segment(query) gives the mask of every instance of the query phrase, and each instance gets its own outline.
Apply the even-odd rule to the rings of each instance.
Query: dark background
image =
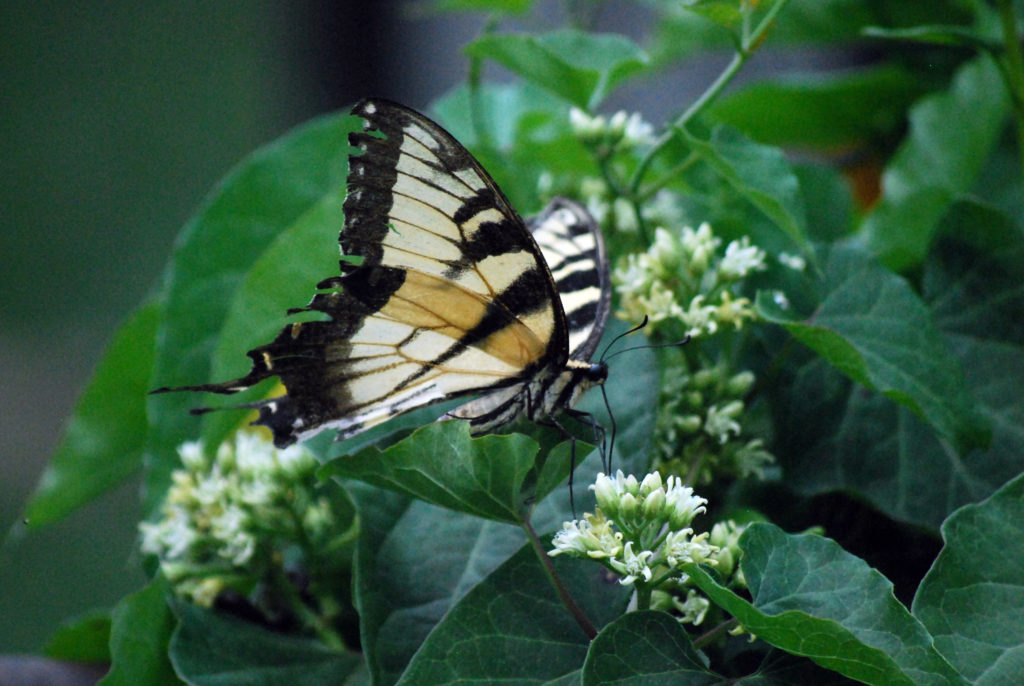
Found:
[[[421,109],[464,79],[467,64],[460,49],[478,33],[485,19],[477,14],[429,16],[419,4],[392,2],[273,2],[219,3],[163,0],[145,3],[5,2],[0,11],[0,252],[5,257],[0,274],[0,362],[3,381],[0,405],[0,527],[11,535],[0,555],[0,653],[37,651],[62,618],[109,606],[145,581],[133,552],[138,511],[137,479],[52,528],[25,537],[18,515],[59,438],[65,418],[117,325],[154,289],[177,232],[214,184],[243,156],[313,116],[343,108],[365,95],[383,95]],[[672,83],[668,90],[641,83],[617,94],[605,110],[637,109],[655,123],[678,110],[710,83],[729,56],[722,52],[659,77]],[[646,18],[636,4],[609,4],[595,28],[641,35]],[[806,66],[812,55],[793,51],[757,57],[744,72],[744,80],[770,69]],[[559,3],[546,2],[520,25],[533,30],[560,24]]]

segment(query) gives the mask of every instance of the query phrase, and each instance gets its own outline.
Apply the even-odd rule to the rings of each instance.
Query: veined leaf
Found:
[[[912,609],[935,638],[936,648],[973,683],[1011,683],[1020,677],[1020,654],[1024,649],[1024,627],[1019,610],[1024,604],[1024,475],[1017,477],[982,503],[965,506],[953,514],[942,526],[945,547],[919,588]]]
[[[466,51],[470,56],[494,60],[525,79],[543,87],[583,109],[594,109],[616,84],[644,68],[649,60],[644,52],[628,38],[614,34],[591,34],[576,30],[561,30],[540,35],[518,34],[487,34],[467,46]]]
[[[976,409],[977,404],[966,389],[960,364],[945,344],[930,319],[927,310],[905,281],[850,248],[841,247],[832,250],[823,264],[825,295],[816,312],[804,321],[795,320],[790,313],[780,310],[764,293],[758,297],[758,308],[763,316],[784,326],[799,340],[814,350],[840,371],[865,387],[876,390],[910,409],[928,422],[961,453],[986,444],[990,435],[986,422]]]
[[[805,656],[824,667],[869,684],[885,685],[926,683],[937,684],[964,684],[968,683],[937,652],[927,631],[893,595],[891,583],[861,560],[846,553],[834,542],[816,535],[788,535],[773,525],[762,523],[752,525],[741,537],[742,565],[754,602],[749,602],[717,583],[709,573],[695,565],[688,565],[686,571],[711,601],[733,615],[746,629],[763,640],[790,653]]]

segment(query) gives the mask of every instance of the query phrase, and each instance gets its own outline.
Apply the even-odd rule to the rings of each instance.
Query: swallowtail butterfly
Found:
[[[279,377],[287,394],[255,403],[260,415],[254,423],[270,428],[276,445],[283,447],[330,428],[344,439],[407,411],[460,396],[480,395],[445,415],[469,421],[473,434],[487,433],[523,416],[535,421],[554,421],[560,411],[578,414],[570,408],[583,391],[607,378],[606,364],[589,362],[602,334],[610,303],[609,268],[598,224],[580,204],[557,197],[539,215],[524,222],[485,170],[462,145],[434,121],[404,106],[381,99],[360,101],[351,112],[364,119],[364,131],[350,133],[348,142],[360,151],[350,157],[339,275],[323,280],[308,306],[291,312],[317,311],[330,319],[290,324],[271,342],[247,353],[254,365],[245,377],[228,382],[164,389],[235,393],[273,376]]]

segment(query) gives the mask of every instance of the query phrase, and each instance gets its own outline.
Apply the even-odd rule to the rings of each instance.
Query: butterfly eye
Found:
[[[587,380],[593,383],[602,383],[607,380],[608,372],[608,367],[606,363],[602,362],[596,362],[598,363],[593,363],[587,368],[586,375]]]

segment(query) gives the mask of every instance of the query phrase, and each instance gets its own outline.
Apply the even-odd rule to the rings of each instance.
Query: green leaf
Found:
[[[1024,649],[1024,624],[1021,620],[1020,608],[1024,606],[1024,474],[1014,479],[984,502],[964,507],[953,514],[941,527],[945,546],[919,588],[913,604],[913,611],[935,637],[936,648],[974,684],[1014,683],[1021,675],[1021,656]]]
[[[397,491],[443,507],[505,523],[520,523],[524,508],[524,497],[541,500],[546,492],[524,492],[540,447],[537,441],[523,434],[489,435],[474,439],[470,437],[468,424],[459,420],[429,424],[419,429],[407,438],[383,450],[371,445],[353,455],[337,458],[324,465],[321,474],[356,478],[381,487]],[[565,461],[563,474],[568,471],[567,455],[570,446],[566,444],[553,451],[550,460]],[[557,483],[549,477],[543,485],[550,490]]]
[[[86,663],[110,663],[110,655],[111,617],[108,611],[95,611],[62,625],[48,640],[44,652],[47,657],[58,660]]]
[[[582,686],[609,684],[625,686],[659,683],[683,683],[694,686],[722,683],[722,678],[706,669],[702,657],[696,652],[678,621],[667,613],[656,611],[629,612],[606,626],[592,642],[583,667]]]
[[[742,18],[742,14],[738,3],[733,0],[684,0],[681,4],[685,9],[714,23],[725,28],[732,29],[738,26]]]
[[[943,222],[942,237],[926,264],[922,280],[925,301],[931,309],[931,318],[965,371],[964,388],[978,401],[978,410],[993,428],[989,447],[957,455],[919,417],[876,394],[864,393],[822,363],[794,360],[793,375],[772,384],[778,397],[776,414],[778,438],[774,451],[786,469],[787,485],[807,495],[837,490],[854,492],[891,517],[936,530],[955,508],[984,498],[1024,469],[1024,318],[1024,242],[1009,218],[982,204],[958,202]]]
[[[927,631],[893,595],[891,583],[863,561],[846,553],[834,541],[813,535],[789,535],[771,524],[753,524],[741,537],[742,558],[741,565],[753,598],[752,604],[716,582],[711,575],[696,565],[688,565],[686,571],[712,602],[729,612],[749,631],[766,642],[793,654],[808,657],[819,665],[868,684],[963,684],[967,683],[937,652]]]
[[[123,599],[113,611],[110,644],[112,663],[111,670],[101,682],[100,686],[166,686],[182,683],[175,674],[167,655],[167,647],[176,621],[167,603],[169,585],[163,577],[158,577],[141,590]]]
[[[783,325],[795,337],[816,352],[844,374],[865,387],[876,390],[913,411],[927,421],[962,454],[975,447],[983,447],[990,438],[989,428],[976,409],[976,402],[965,388],[962,367],[939,336],[924,305],[903,279],[889,272],[854,249],[839,246],[829,252],[823,264],[824,278],[822,289],[825,294],[814,315],[802,321],[793,320],[791,313],[779,310],[763,292],[758,298],[758,311],[767,319]]]
[[[999,70],[990,58],[982,56],[967,63],[958,70],[948,90],[927,97],[912,108],[910,115],[910,134],[885,169],[882,181],[882,199],[861,225],[861,241],[891,269],[902,271],[916,266],[923,262],[939,222],[953,201],[971,189],[998,138],[1009,111],[1010,104]]]
[[[872,140],[892,133],[902,125],[905,110],[922,92],[923,84],[908,71],[891,65],[887,65],[866,70],[823,76],[815,74],[784,75],[773,81],[752,84],[723,97],[708,108],[708,116],[739,129],[759,142],[775,145],[798,145],[825,148]]]
[[[117,486],[142,467],[142,454],[147,428],[145,400],[152,368],[159,307],[152,303],[140,308],[121,326],[78,401],[59,444],[26,508],[25,517],[30,528],[37,528],[58,521],[77,508]]]
[[[645,68],[648,60],[642,49],[628,38],[615,34],[593,34],[575,30],[562,30],[539,35],[521,34],[486,34],[467,46],[466,51],[471,57],[494,60],[525,79],[543,87],[585,110],[593,109],[606,97],[613,87],[626,78]]]
[[[804,207],[797,178],[781,151],[777,148],[755,143],[733,128],[723,125],[714,126],[709,140],[704,140],[685,130],[677,129],[694,152],[698,155],[732,188],[766,215],[800,247],[806,245]]]
[[[935,45],[969,48],[999,54],[1003,48],[998,35],[993,35],[989,32],[984,32],[972,27],[956,25],[946,25],[934,24],[914,26],[907,28],[890,28],[875,26],[865,27],[862,32],[867,37],[914,42]]]
[[[585,659],[590,639],[560,602],[533,549],[527,545],[465,595],[433,630],[414,657],[398,684],[513,683],[573,683]],[[553,558],[555,569],[571,594],[595,627],[599,628],[624,611],[631,591],[616,583],[609,583],[605,571],[591,562],[562,557]]]
[[[170,656],[176,670],[188,683],[198,686],[227,686],[231,684],[250,686],[279,686],[284,683],[294,686],[340,683],[361,665],[359,655],[328,649],[317,641],[278,634],[250,623],[218,614],[184,602],[177,602],[174,607],[180,623],[171,640]]]
[[[158,337],[153,386],[175,386],[223,379],[211,379],[210,360],[239,289],[256,263],[280,235],[344,187],[349,153],[348,133],[361,127],[361,120],[347,115],[333,115],[309,122],[247,157],[217,186],[182,232],[166,274],[164,290],[164,318]],[[203,402],[192,393],[154,395],[148,404],[153,425],[147,448],[151,461],[147,492],[151,508],[162,495],[177,459],[174,449],[182,441],[197,436],[197,420],[187,410]],[[297,299],[288,306],[304,305],[312,295],[307,283],[278,282],[266,296],[273,299],[273,293],[294,293]],[[331,256],[339,255],[336,242],[340,216],[322,230],[335,236]],[[253,316],[252,327],[271,331],[274,325]],[[245,349],[237,350],[238,370],[247,371]],[[272,313],[278,325],[282,323],[283,309]]]
[[[358,504],[361,527],[354,590],[360,618],[361,644],[376,684],[392,684],[399,678],[427,635],[457,600],[523,545],[525,538],[520,529],[412,500],[359,482],[346,484]]]

